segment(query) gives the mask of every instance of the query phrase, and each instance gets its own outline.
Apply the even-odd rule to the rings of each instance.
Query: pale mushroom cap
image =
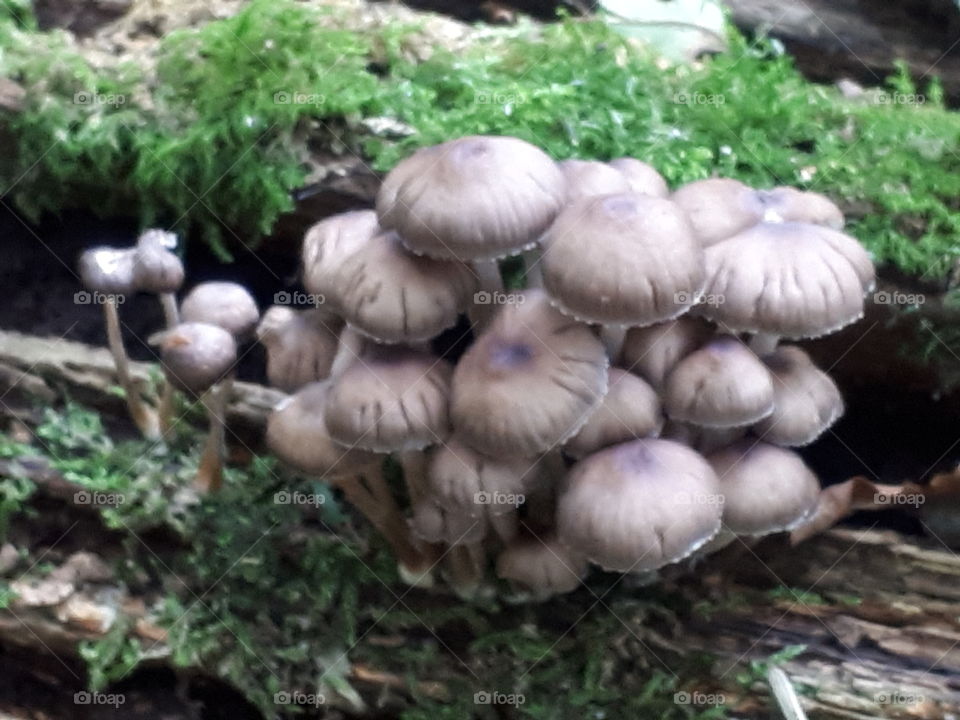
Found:
[[[569,203],[585,197],[629,192],[632,190],[630,182],[625,175],[614,168],[602,162],[568,159],[557,164],[563,174],[566,184],[566,202]]]
[[[656,393],[644,380],[619,368],[610,368],[608,390],[601,405],[594,412],[580,431],[567,442],[563,449],[572,457],[578,458],[608,446],[638,438],[657,436],[663,426],[664,420],[660,401]]]
[[[605,569],[627,572],[649,571],[683,559],[713,537],[720,530],[722,504],[716,475],[704,458],[694,451],[678,443],[657,439],[641,439],[607,448],[585,458],[571,468],[558,499],[557,531],[560,541]]]
[[[606,391],[608,361],[602,344],[589,327],[563,315],[551,306],[544,292],[538,289],[530,289],[519,295],[517,304],[503,306],[487,328],[462,357],[454,372],[451,409],[454,426],[463,441],[487,454],[497,456],[531,457],[557,446],[578,431],[601,401]]]
[[[764,207],[764,217],[775,220],[778,218],[785,222],[799,222],[820,225],[839,231],[843,229],[845,222],[842,212],[836,204],[823,194],[810,191],[802,191],[786,185],[768,190],[756,191]]]
[[[124,249],[105,247],[97,247],[83,252],[79,258],[78,269],[82,283],[87,290],[112,295],[126,295],[135,292],[134,270],[135,250],[130,248]]]
[[[633,193],[584,198],[568,206],[544,235],[542,267],[545,287],[558,307],[565,313],[590,322],[642,326],[675,318],[690,309],[704,285],[704,256],[683,212],[671,201]]]
[[[176,236],[172,233],[155,229],[141,233],[135,249],[134,280],[138,289],[144,292],[159,294],[177,292],[183,284],[184,276],[184,266],[179,257],[171,251],[176,245]]]
[[[376,467],[381,460],[377,455],[359,449],[339,445],[329,436],[324,419],[324,413],[329,387],[329,382],[315,382],[306,385],[293,395],[287,398],[271,412],[267,419],[266,441],[269,448],[280,460],[297,470],[311,475],[337,477],[359,474],[365,470]]]
[[[163,334],[160,347],[161,361],[165,375],[174,386],[185,392],[199,395],[221,380],[234,368],[237,358],[236,341],[230,333],[217,325],[195,322],[184,322]]]
[[[340,443],[379,452],[417,450],[445,441],[449,434],[448,406],[452,369],[448,363],[427,353],[401,348],[374,346],[333,379],[327,402],[325,420],[332,437]]]
[[[514,458],[496,458],[485,455],[469,447],[455,437],[432,451],[428,469],[428,478],[432,499],[443,507],[460,510],[471,516],[498,515],[515,511],[524,498],[536,467],[536,459]]]
[[[665,179],[651,165],[629,157],[613,159],[609,165],[623,174],[630,184],[630,189],[635,192],[656,197],[665,198],[669,196],[669,188]]]
[[[774,412],[755,425],[753,431],[765,441],[778,445],[798,447],[810,444],[839,419],[844,412],[844,404],[838,388],[829,375],[818,368],[804,351],[794,346],[781,346],[762,359],[774,379]]]
[[[653,388],[660,390],[669,374],[680,360],[704,344],[713,333],[712,328],[701,318],[685,315],[673,320],[641,328],[631,328],[626,334],[621,352],[621,362],[623,366],[645,379]]]
[[[853,238],[821,226],[795,223],[763,223],[706,250],[707,283],[704,293],[723,301],[697,306],[695,312],[734,331],[767,333],[790,338],[806,338],[819,336],[838,330],[863,316],[864,295],[875,285],[874,267],[867,251]]]
[[[339,276],[342,263],[355,252],[366,245],[372,238],[381,232],[375,211],[363,210],[343,213],[320,221],[309,228],[304,238],[302,254],[302,270],[304,286],[309,293],[326,296],[331,293],[331,288]]]
[[[343,321],[338,317],[319,308],[314,308],[298,311],[286,306],[273,306],[265,312],[257,330],[258,340],[266,347],[267,363],[267,375],[270,385],[291,393],[308,383],[324,379],[329,376],[332,364],[338,350],[339,334],[343,327]]]
[[[803,523],[816,508],[820,493],[819,480],[795,452],[752,439],[746,439],[710,455],[708,459],[719,477],[720,491],[724,497],[723,523],[725,528],[740,535],[759,535],[789,530]]]
[[[694,449],[700,454],[705,455],[727,446],[741,439],[747,435],[750,429],[748,426],[718,428],[701,426],[669,419],[665,424],[660,436],[665,439],[674,440]]]
[[[424,498],[413,505],[409,526],[414,536],[427,543],[444,543],[451,546],[468,545],[482,541],[487,536],[488,524],[485,516],[473,516],[458,508],[449,509],[442,507],[429,498]]]
[[[374,237],[344,260],[338,273],[329,286],[336,305],[345,319],[357,330],[377,341],[394,343],[426,341],[456,324],[460,312],[470,305],[479,286],[478,278],[471,268],[459,261],[445,261],[414,255],[405,249],[396,233],[388,232]]]
[[[772,377],[764,365],[749,348],[737,339],[729,336],[719,336],[681,360],[667,377],[663,397],[664,407],[668,416],[673,419],[713,428],[737,427],[749,425],[771,414],[774,406],[774,391]]]
[[[577,589],[588,572],[588,565],[585,558],[559,542],[553,534],[538,538],[517,538],[501,552],[496,561],[496,573],[499,578],[509,581],[513,586],[532,593],[540,600],[554,595],[568,593]]]
[[[467,260],[489,259],[517,253],[534,244],[561,208],[566,193],[563,175],[551,158],[531,144],[513,137],[470,136],[421,149],[403,161],[386,176],[377,199],[377,214],[384,228],[397,230],[409,248],[418,253],[440,258]]]
[[[259,312],[255,300],[243,286],[232,282],[213,281],[199,284],[192,289],[183,300],[181,306],[181,316],[184,322],[193,322],[206,323],[220,326],[237,338],[244,338],[253,332],[259,320]]]
[[[671,196],[671,200],[681,207],[687,214],[696,236],[704,247],[708,247],[728,238],[754,225],[762,219],[763,213],[752,188],[737,180],[725,178],[710,178],[689,183],[677,189]]]

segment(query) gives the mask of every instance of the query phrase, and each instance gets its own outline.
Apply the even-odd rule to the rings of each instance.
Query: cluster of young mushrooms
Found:
[[[841,416],[844,406],[836,386],[793,341],[832,333],[860,318],[875,275],[869,254],[843,231],[843,215],[827,197],[786,187],[758,191],[729,178],[700,180],[673,191],[653,168],[637,160],[555,162],[532,144],[510,137],[470,136],[419,150],[386,175],[374,209],[344,213],[311,226],[304,240],[302,281],[308,293],[324,302],[309,308],[272,307],[256,330],[267,351],[269,381],[291,394],[268,418],[267,444],[286,464],[334,483],[391,544],[405,580],[428,585],[438,563],[453,588],[467,596],[482,588],[489,564],[523,596],[541,599],[577,588],[591,563],[609,570],[640,574],[717,550],[736,539],[788,531],[815,519],[821,494],[818,480],[793,449],[812,442]],[[228,377],[233,338],[251,329],[208,314],[198,286],[182,303],[183,322],[165,334],[161,349],[169,381],[197,393]],[[456,362],[433,352],[431,340],[456,325],[462,313],[469,316],[472,341]],[[497,260],[523,254],[525,289],[506,292]],[[402,465],[405,491],[390,486],[382,471],[388,454]],[[205,358],[198,366],[182,359],[190,351]]]

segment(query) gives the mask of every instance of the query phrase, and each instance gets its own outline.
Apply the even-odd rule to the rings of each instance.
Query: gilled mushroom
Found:
[[[602,162],[571,159],[560,162],[558,166],[566,179],[566,202],[569,203],[586,197],[631,192],[631,184],[625,175],[613,167]]]
[[[259,312],[256,302],[247,290],[241,285],[231,282],[212,281],[199,284],[192,289],[183,300],[181,306],[181,314],[183,322],[196,322],[216,325],[230,332],[239,342],[251,336],[259,320]]]
[[[518,296],[516,304],[501,307],[491,323],[462,357],[453,374],[451,412],[454,427],[465,442],[483,453],[497,457],[533,457],[559,446],[579,430],[602,400],[607,388],[607,359],[602,345],[588,327],[562,314],[551,306],[544,292],[538,289],[530,289]]]
[[[157,411],[143,400],[130,372],[129,359],[123,343],[118,306],[125,296],[132,295],[136,291],[135,274],[135,250],[100,247],[88,250],[81,254],[78,267],[82,283],[88,290],[99,295],[104,315],[109,348],[115,364],[118,383],[122,389],[130,416],[143,436],[149,439],[157,439],[162,435]]]
[[[221,488],[225,439],[225,419],[230,384],[220,382],[233,371],[237,358],[236,341],[230,333],[216,325],[194,322],[184,322],[160,336],[162,365],[167,379],[174,387],[190,395],[200,397],[208,414],[210,428],[203,450],[195,481],[196,488],[205,492],[215,491]]]
[[[673,320],[644,327],[631,328],[626,334],[619,361],[622,366],[644,378],[657,392],[662,389],[668,375],[682,359],[703,345],[713,335],[713,329],[701,318],[685,315]]]
[[[778,445],[799,447],[810,444],[837,421],[843,414],[844,404],[838,388],[830,377],[817,367],[803,350],[795,346],[782,346],[762,359],[774,379],[774,409],[771,415],[757,423],[752,430],[765,441]]]
[[[622,157],[610,161],[609,165],[620,172],[627,180],[630,185],[630,191],[656,197],[666,198],[669,194],[669,189],[665,180],[651,165],[629,157]]]
[[[588,570],[587,560],[574,550],[560,543],[552,533],[541,537],[518,537],[501,552],[496,561],[496,575],[507,581],[523,596],[528,596],[535,601],[544,601],[555,595],[571,592],[579,587]]]
[[[479,588],[485,569],[486,559],[482,549],[482,543],[487,531],[485,518],[472,516],[460,507],[445,507],[428,497],[422,497],[413,503],[410,527],[414,536],[424,543],[437,546],[447,546],[440,559],[444,564],[448,581],[456,593],[464,599],[474,598]]]
[[[331,372],[333,362],[337,352],[339,335],[343,328],[343,320],[321,308],[313,308],[297,311],[287,306],[273,306],[266,311],[257,329],[257,339],[266,348],[267,360],[267,377],[270,385],[291,393],[309,383],[327,378]]]
[[[722,502],[716,474],[704,458],[694,451],[676,442],[658,439],[641,439],[613,446],[586,457],[571,468],[558,498],[557,533],[560,542],[604,569],[635,573],[654,570],[687,557],[716,535],[721,525]]]

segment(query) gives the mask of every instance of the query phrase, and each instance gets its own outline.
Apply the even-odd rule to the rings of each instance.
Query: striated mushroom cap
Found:
[[[499,515],[515,511],[524,499],[536,468],[536,459],[514,458],[498,458],[485,456],[454,437],[432,451],[428,468],[428,479],[432,499],[444,508],[458,509],[473,517],[484,515]]]
[[[159,229],[152,229],[145,232],[139,237],[135,248],[134,273],[134,281],[138,289],[144,292],[157,294],[176,293],[182,285],[184,278],[184,267],[182,261],[172,250],[176,247],[177,241],[176,235]]]
[[[236,342],[231,334],[217,325],[195,322],[185,322],[162,334],[160,347],[161,361],[165,375],[173,386],[184,392],[199,395],[221,380],[234,368],[237,358]]]
[[[444,508],[428,497],[416,502],[412,508],[412,516],[409,522],[413,535],[424,542],[434,544],[443,543],[453,547],[478,543],[486,537],[489,524],[484,516],[473,516],[460,507]]]
[[[621,352],[621,365],[642,377],[655,389],[660,390],[669,374],[682,359],[705,343],[713,334],[713,329],[701,318],[685,315],[673,320],[641,328],[631,328],[626,334]]]
[[[560,543],[552,533],[543,537],[521,537],[516,539],[501,552],[496,561],[496,573],[499,578],[506,580],[516,589],[530,593],[538,600],[545,600],[554,595],[568,593],[577,589],[588,570],[588,564],[584,557]]]
[[[309,293],[325,296],[332,295],[331,289],[340,276],[343,262],[382,231],[379,226],[375,212],[371,210],[362,210],[343,213],[320,221],[309,228],[304,238],[302,253],[302,266],[303,284]]]
[[[232,334],[235,338],[242,339],[252,334],[259,320],[259,312],[256,302],[246,288],[237,283],[214,281],[197,284],[184,298],[181,305],[181,315],[184,322],[206,323],[220,326]]]
[[[338,349],[339,335],[343,327],[343,321],[335,315],[319,308],[314,308],[298,311],[286,306],[273,306],[265,312],[257,330],[257,340],[266,347],[267,365],[267,377],[270,385],[288,392],[292,392],[307,384],[328,377]]]
[[[609,165],[620,172],[627,180],[630,185],[630,191],[655,197],[665,198],[669,196],[669,188],[664,178],[651,165],[629,157],[622,157],[610,161]]]

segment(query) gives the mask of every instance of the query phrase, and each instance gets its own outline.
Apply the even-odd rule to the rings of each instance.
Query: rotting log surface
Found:
[[[746,691],[736,678],[747,662],[765,659],[789,646],[802,645],[807,648],[782,666],[803,694],[812,718],[945,718],[960,714],[960,557],[932,540],[905,537],[892,531],[834,529],[792,550],[776,539],[751,548],[737,544],[692,572],[671,571],[662,581],[698,609],[680,613],[675,623],[654,626],[626,616],[622,637],[611,637],[611,647],[630,647],[635,638],[669,664],[669,658],[703,651],[715,657],[710,672],[699,678],[680,678],[684,689],[723,694],[738,716],[769,716],[765,691],[758,685]],[[78,641],[99,637],[125,614],[155,663],[166,663],[165,631],[149,622],[149,599],[126,596],[96,555],[109,555],[110,538],[97,537],[95,527],[81,543],[45,558],[59,567],[43,581],[38,578],[9,576],[0,549],[0,576],[19,584],[21,595],[7,611],[0,611],[0,644],[76,658]],[[110,414],[122,415],[124,405],[109,391],[114,381],[107,351],[73,343],[0,332],[0,415],[20,416],[33,396],[52,403],[66,392]],[[282,394],[240,382],[229,411],[229,422],[260,429],[266,413]],[[401,668],[357,667],[350,672],[359,690],[382,702],[384,695],[403,696],[408,692]],[[61,513],[84,513],[89,524],[91,511],[64,500],[75,488],[54,470],[40,466],[30,469],[40,502],[61,503]],[[38,522],[36,544],[27,544],[31,560],[48,550]],[[418,692],[443,698],[443,688],[422,677]],[[148,365],[134,364],[134,376],[142,380],[148,376]]]

